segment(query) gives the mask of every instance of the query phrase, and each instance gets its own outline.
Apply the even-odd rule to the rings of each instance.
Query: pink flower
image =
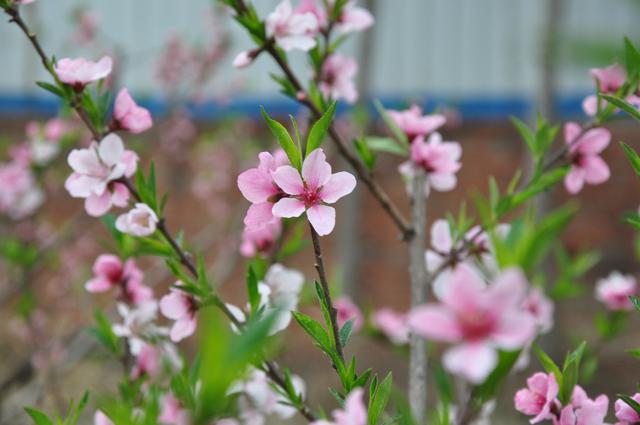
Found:
[[[195,298],[191,295],[177,288],[172,287],[169,294],[163,296],[160,302],[160,309],[162,314],[166,317],[175,321],[170,333],[171,341],[178,342],[194,333],[197,326],[196,311],[197,313],[197,306]],[[182,282],[176,282],[176,286],[180,286]]]
[[[555,419],[553,410],[556,410],[559,406],[559,402],[557,398],[559,390],[559,386],[553,373],[546,374],[538,372],[527,379],[527,388],[520,389],[515,395],[514,401],[516,410],[526,415],[536,416],[529,421],[533,424],[538,423],[544,420]]]
[[[276,8],[266,19],[266,32],[268,37],[273,37],[277,45],[286,51],[297,49],[307,51],[315,47],[316,43],[315,36],[318,30],[318,22],[316,16],[311,13],[297,13],[293,10],[290,0],[283,0]]]
[[[343,7],[335,25],[336,33],[340,35],[350,34],[349,33],[362,31],[372,26],[374,22],[374,18],[367,9],[358,7],[355,5],[356,1],[348,1]]]
[[[117,95],[114,108],[114,121],[113,128],[125,130],[135,134],[141,133],[151,128],[153,123],[151,115],[148,110],[137,105],[125,87]]]
[[[277,168],[289,163],[285,153],[281,150],[277,150],[273,155],[268,152],[261,152],[259,155],[259,163],[258,167],[247,170],[242,173],[238,176],[237,183],[239,189],[245,198],[252,203],[244,220],[245,226],[252,229],[259,229],[266,225],[272,224],[276,220],[272,213],[273,204],[286,194],[278,187],[274,180],[273,175]]]
[[[145,343],[136,357],[136,363],[131,372],[131,378],[135,380],[147,375],[146,376],[153,378],[157,376],[161,369],[161,360],[160,351],[155,347]]]
[[[418,136],[426,136],[444,125],[446,121],[445,116],[438,114],[422,115],[422,109],[417,105],[413,105],[408,110],[400,111],[391,110],[387,111],[388,115],[393,119],[396,124],[406,135],[411,142]]]
[[[161,404],[161,411],[158,420],[161,424],[168,425],[188,425],[191,423],[188,411],[184,409],[179,401],[171,393],[167,393],[162,399]]]
[[[610,94],[615,94],[619,88],[623,85],[626,79],[626,72],[624,68],[617,64],[613,64],[605,68],[594,68],[590,70],[590,73],[601,93]],[[584,99],[582,106],[585,113],[589,116],[595,116],[598,109],[598,97],[595,95],[590,95]],[[600,105],[601,108],[606,107],[606,101],[601,101],[605,103]]]
[[[142,284],[143,274],[141,270],[137,267],[133,259],[129,259],[124,264],[117,256],[109,254],[103,254],[98,257],[93,266],[94,277],[85,284],[85,289],[91,293],[99,293],[108,291],[116,287],[120,287],[122,291],[122,298],[128,302],[135,304],[139,304],[153,299],[153,292],[150,288]]]
[[[456,187],[457,179],[455,174],[461,167],[460,158],[462,151],[460,144],[456,142],[442,142],[442,136],[438,133],[433,132],[426,143],[423,136],[417,136],[413,141],[411,148],[411,160],[402,164],[399,169],[404,176],[411,179],[414,172],[413,167],[416,166],[423,168],[427,175],[427,183],[424,190],[428,193],[431,186],[438,191],[449,191]]]
[[[74,172],[66,180],[65,187],[72,197],[85,198],[85,209],[89,215],[98,216],[105,214],[112,206],[125,207],[129,198],[129,193],[125,186],[114,181],[124,176],[129,177],[136,172],[138,157],[133,151],[125,150],[121,138],[114,134],[109,134],[99,144],[95,141],[86,149],[74,149],[70,153],[67,160]]]
[[[352,58],[336,53],[330,55],[323,64],[320,79],[319,87],[325,98],[329,98],[337,100],[342,99],[349,103],[354,103],[358,97],[358,93],[355,84],[354,79],[358,71],[358,63]]]
[[[335,300],[334,305],[337,311],[337,316],[338,324],[341,328],[348,321],[352,319],[354,320],[353,327],[353,333],[358,332],[362,327],[364,319],[361,311],[357,305],[347,296],[343,296]]]
[[[44,202],[44,195],[41,189],[37,184],[34,176],[28,164],[16,161],[6,164],[0,164],[0,212],[7,214],[12,219],[19,220],[31,215]]]
[[[395,344],[405,344],[409,342],[409,329],[407,321],[407,315],[399,313],[387,308],[383,308],[374,313],[373,318],[373,323],[389,340]]]
[[[455,343],[456,345],[445,352],[443,359],[444,365],[450,372],[461,375],[473,383],[482,383],[495,366],[497,361],[496,349],[513,350],[521,349],[531,340],[535,333],[535,322],[532,316],[521,308],[527,285],[526,279],[519,269],[510,269],[503,271],[489,287],[468,264],[460,264],[453,272],[449,283],[437,297],[440,303],[425,304],[412,310],[409,315],[409,325],[415,333],[431,340]]]
[[[94,425],[114,425],[114,421],[113,423],[102,411],[99,410],[95,412],[94,417]]]
[[[54,70],[61,82],[74,87],[75,91],[82,91],[86,85],[105,78],[112,72],[112,58],[105,56],[97,62],[91,62],[83,58],[73,59],[66,58],[59,61],[54,65]]]
[[[136,203],[134,208],[128,212],[119,216],[115,223],[116,229],[123,233],[126,233],[134,236],[143,237],[153,234],[156,230],[159,219],[153,210],[147,205],[143,203]]]
[[[346,397],[343,410],[334,410],[333,413],[334,420],[333,422],[322,420],[312,422],[311,425],[367,425],[367,411],[363,401],[363,388],[356,388]]]
[[[326,160],[323,149],[319,148],[309,154],[304,161],[301,174],[294,168],[287,165],[279,167],[272,175],[275,182],[290,197],[285,197],[276,202],[272,209],[273,215],[277,217],[297,217],[306,211],[307,218],[317,233],[322,236],[331,233],[335,225],[335,209],[326,204],[332,204],[353,191],[356,185],[355,177],[347,172],[340,172],[333,174],[330,164]]]
[[[599,155],[609,144],[611,136],[609,130],[602,128],[596,128],[588,130],[583,134],[583,129],[576,123],[570,122],[565,124],[564,131],[565,143],[570,144],[569,151],[572,163],[570,170],[564,179],[565,187],[569,193],[574,194],[579,193],[585,182],[592,185],[602,184],[610,178],[610,172],[609,167]]]
[[[616,311],[625,310],[629,311],[635,307],[629,297],[637,294],[637,283],[634,277],[630,275],[624,275],[618,272],[612,272],[607,278],[601,279],[597,282],[596,286],[595,295],[597,299],[605,304],[609,310]]]
[[[632,425],[636,424],[640,422],[640,415],[631,407],[627,403],[622,400],[617,400],[615,403],[615,415],[619,422],[615,425]],[[631,398],[637,402],[640,402],[640,393],[637,393]]]
[[[585,392],[580,386],[575,386],[571,403],[563,408],[560,414],[559,421],[553,421],[559,425],[607,425],[604,421],[607,414],[609,400],[606,395],[600,395],[594,400],[589,399]]]
[[[234,67],[239,69],[248,67],[252,62],[253,62],[254,58],[251,54],[252,51],[242,51],[235,57],[233,61],[233,65]]]
[[[280,235],[282,231],[282,224],[280,220],[274,220],[259,228],[246,227],[243,232],[242,236],[242,240],[240,248],[240,253],[245,257],[253,257],[257,254],[268,254],[273,247],[276,240]]]
[[[548,332],[552,329],[553,325],[554,304],[544,293],[539,287],[533,287],[523,302],[522,306],[524,310],[530,313],[534,317],[537,326],[538,332],[542,334]]]

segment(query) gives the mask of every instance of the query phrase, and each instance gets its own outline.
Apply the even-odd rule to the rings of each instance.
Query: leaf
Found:
[[[369,148],[366,143],[366,139],[362,138],[358,138],[353,140],[354,145],[358,154],[364,163],[367,167],[370,172],[375,168],[376,156]]]
[[[342,346],[346,346],[351,335],[353,328],[355,320],[355,319],[352,318],[347,321],[342,327],[339,332],[340,341]]]
[[[631,397],[626,395],[620,394],[618,394],[617,397],[622,400],[633,409],[636,413],[640,414],[640,403],[639,403]]]
[[[285,152],[291,163],[291,164],[300,171],[302,166],[301,153],[294,142],[286,128],[280,123],[269,116],[265,109],[261,105],[261,112],[269,127],[272,133],[276,138],[279,144]]]
[[[392,383],[392,373],[389,373],[381,383],[376,388],[375,393],[370,395],[368,414],[368,425],[374,425],[378,423],[378,419],[385,409],[391,395]]]
[[[543,367],[547,373],[553,373],[559,385],[561,385],[562,381],[562,373],[559,368],[551,358],[535,343],[533,346],[534,351],[540,362]]]
[[[629,38],[625,37],[624,36],[625,54],[625,63],[628,75],[633,76],[637,74],[640,70],[640,54],[633,45]]]
[[[365,139],[366,146],[371,150],[376,151],[389,153],[400,156],[405,157],[409,154],[408,149],[401,145],[394,139],[385,137],[381,137],[367,136]]]
[[[409,145],[409,142],[406,135],[398,126],[388,113],[384,107],[379,100],[376,99],[372,102],[385,123],[397,141],[403,145],[408,149]]]
[[[309,133],[306,146],[306,157],[314,150],[320,147],[325,137],[327,132],[331,125],[334,117],[337,105],[337,102],[333,102],[319,120],[314,123]]]
[[[64,93],[62,89],[61,90],[58,86],[45,82],[36,82],[37,85],[47,91],[57,96],[62,98],[64,97]]]
[[[515,117],[511,117],[510,119],[527,145],[529,149],[535,158],[537,158],[539,154],[539,150],[536,141],[536,137],[534,132],[522,121]]]
[[[113,331],[112,326],[104,312],[96,309],[94,313],[94,318],[96,322],[97,326],[89,329],[88,330],[98,341],[110,351],[116,355],[120,349],[119,340]]]
[[[321,324],[312,318],[302,313],[293,311],[292,314],[294,318],[303,329],[321,348],[327,352],[332,352],[333,348],[331,340],[329,336]]]
[[[627,144],[621,141],[621,145],[634,170],[639,177],[640,175],[640,157],[636,151]]]
[[[255,272],[252,266],[250,265],[247,270],[246,279],[248,295],[252,313],[256,312],[259,306],[260,300],[260,296],[258,290],[258,280]]]
[[[40,411],[36,409],[29,407],[25,407],[24,409],[26,412],[31,418],[36,425],[53,425],[53,422],[49,419],[47,415]]]
[[[640,121],[640,113],[635,107],[624,100],[616,96],[603,94],[599,94],[600,97],[624,111],[636,120]]]
[[[562,373],[562,383],[560,386],[560,392],[559,396],[564,405],[569,402],[573,393],[573,390],[579,379],[580,364],[586,348],[586,342],[582,342],[577,349],[567,355]]]

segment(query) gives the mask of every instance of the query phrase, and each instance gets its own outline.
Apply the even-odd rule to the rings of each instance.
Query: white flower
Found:
[[[155,232],[159,220],[156,214],[150,207],[143,203],[137,203],[134,208],[125,214],[120,215],[117,219],[115,225],[117,229],[121,232],[140,237],[148,236]]]

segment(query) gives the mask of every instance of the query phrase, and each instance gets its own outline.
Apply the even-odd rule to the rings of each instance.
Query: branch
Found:
[[[340,340],[339,327],[337,319],[337,310],[334,305],[331,298],[328,282],[326,276],[321,249],[318,235],[312,225],[309,223],[315,257],[315,265],[320,281],[324,296],[328,306],[332,331],[334,338],[335,347],[340,359],[344,361],[343,348]]]
[[[22,19],[17,9],[10,7],[4,10],[11,17],[10,22],[16,23],[28,38],[40,57],[45,68],[53,77],[57,81],[59,81],[57,76],[50,67],[47,57],[39,42],[35,33],[31,32],[26,24]],[[168,230],[164,219],[160,219],[157,228],[179,257],[183,265],[196,277],[198,276],[197,269],[186,253],[182,249]],[[71,105],[92,135],[97,141],[101,140],[104,135],[94,126],[81,104],[79,95],[77,93],[71,101]],[[287,390],[285,379],[280,372],[275,362],[265,361],[265,366],[268,371],[268,375],[273,382],[284,390]],[[236,326],[240,327],[244,324],[239,321],[219,298],[215,295],[215,304]],[[141,200],[140,196],[132,182],[127,178],[122,178],[117,181],[124,184],[135,199]],[[316,420],[314,416],[306,406],[302,405],[297,407],[298,411],[307,419],[310,421]]]
[[[412,309],[426,302],[427,287],[425,283],[428,279],[425,261],[425,230],[427,198],[425,192],[425,182],[426,178],[424,170],[414,165],[414,173],[412,181],[412,194],[411,198],[412,220],[414,235],[409,242],[409,254],[410,264],[409,268],[411,284],[411,303]],[[412,412],[418,424],[424,422],[427,397],[427,353],[425,341],[419,335],[411,334],[410,341],[409,386],[409,401]]]

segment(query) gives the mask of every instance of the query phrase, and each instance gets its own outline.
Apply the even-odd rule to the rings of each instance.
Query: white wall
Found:
[[[377,25],[375,36],[373,87],[377,93],[407,94],[425,92],[457,97],[530,95],[536,88],[538,75],[539,39],[545,0],[378,0]],[[135,91],[151,93],[157,86],[152,70],[158,54],[168,34],[175,31],[184,33],[193,40],[203,37],[203,12],[212,0],[40,0],[23,8],[27,20],[36,24],[47,50],[60,56],[80,54],[79,50],[69,43],[70,13],[77,5],[88,5],[100,15],[102,31],[130,58],[123,82]],[[631,4],[632,0],[566,0],[565,20],[562,32],[566,39],[604,35],[604,39],[616,43],[625,34],[638,35],[639,8]],[[0,95],[8,93],[34,92],[33,80],[45,78],[32,51],[14,26],[4,23],[0,27],[0,57],[2,73],[0,80]],[[267,71],[275,69],[267,58],[261,58],[254,66],[239,73],[225,63],[217,80],[217,88],[225,88],[242,78],[249,93],[271,93],[276,91]],[[576,66],[567,63],[562,66],[560,77],[561,87],[565,92],[589,90],[590,82],[585,65]],[[232,32],[235,52],[247,47],[250,41],[230,19],[222,19]],[[274,6],[276,0],[254,0],[260,11],[267,12]],[[293,63],[301,65],[302,54],[297,53]],[[347,50],[353,51],[357,40],[348,45]]]

